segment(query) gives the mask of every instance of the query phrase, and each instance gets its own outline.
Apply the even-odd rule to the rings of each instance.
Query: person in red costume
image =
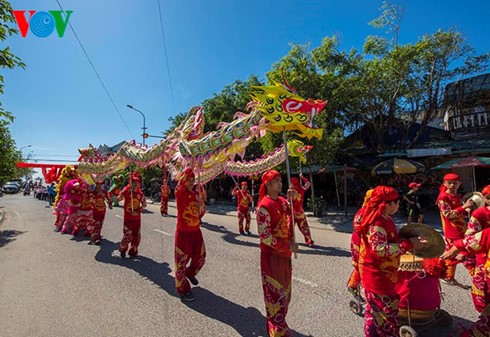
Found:
[[[90,185],[83,181],[80,183],[81,187],[80,188],[81,200],[76,219],[72,232],[72,236],[78,236],[79,232],[83,230],[85,236],[89,236],[93,221],[93,196]]]
[[[359,271],[366,299],[365,320],[364,328],[365,336],[393,337],[399,335],[398,310],[398,303],[399,299],[396,289],[397,275],[401,255],[414,248],[419,249],[428,244],[426,240],[421,238],[412,238],[408,240],[398,240],[398,233],[391,215],[395,214],[399,207],[399,193],[391,187],[385,186],[377,186],[373,191],[364,211],[363,218],[356,230],[360,237]]]
[[[92,193],[94,201],[93,212],[93,218],[92,227],[90,228],[91,238],[93,244],[98,245],[101,243],[101,232],[106,212],[106,203],[111,210],[112,208],[112,202],[109,197],[108,193],[102,189],[102,180],[97,180],[94,191]]]
[[[204,214],[204,199],[199,196],[198,190],[195,186],[195,176],[192,169],[187,168],[183,173],[175,189],[175,193],[177,212],[177,223],[175,237],[175,249],[174,253],[175,265],[175,281],[176,289],[183,300],[190,302],[195,300],[189,281],[194,285],[199,284],[196,276],[205,263],[206,253],[205,246],[201,230],[200,231],[201,218]]]
[[[309,246],[313,246],[314,242],[311,237],[311,235],[306,216],[303,208],[304,196],[305,192],[309,189],[311,185],[309,181],[300,173],[299,179],[295,177],[291,178],[291,183],[297,193],[293,202],[294,219],[294,223],[297,225],[304,237],[305,243]]]
[[[483,294],[480,295],[483,302],[475,303],[475,306],[480,313],[480,315],[476,322],[468,329],[459,336],[462,337],[471,337],[488,336],[490,331],[490,252],[490,229],[487,224],[490,223],[490,194],[486,194],[485,199],[486,207],[475,210],[472,216],[478,211],[477,215],[479,219],[476,221],[485,220],[487,225],[480,231],[467,236],[465,238],[463,242],[466,249],[470,252],[477,255],[477,261],[481,262],[479,266],[481,269],[481,273],[476,272],[473,279],[475,287],[475,278],[478,277],[483,276],[485,280],[478,280],[477,284],[483,285]],[[485,191],[485,193],[490,193],[490,191]]]
[[[160,212],[162,216],[167,216],[168,214],[168,203],[170,192],[170,188],[168,184],[166,179],[164,179],[161,188],[161,201]]]
[[[358,210],[354,216],[353,221],[353,226],[354,230],[351,236],[351,241],[350,245],[351,251],[353,269],[347,283],[347,288],[350,293],[356,298],[360,296],[359,291],[360,280],[359,269],[358,265],[359,257],[360,246],[361,240],[359,235],[355,229],[360,225],[362,221],[365,208],[371,196],[373,189],[371,189],[366,192],[362,207]]]
[[[122,258],[126,258],[126,253],[129,247],[129,256],[134,257],[138,255],[138,249],[141,239],[141,213],[147,205],[145,197],[140,187],[141,185],[141,178],[137,172],[133,172],[130,179],[130,183],[124,187],[118,197],[118,202],[124,199],[123,236],[119,249]]]
[[[243,181],[241,184],[241,189],[236,185],[231,194],[237,198],[237,212],[239,229],[239,233],[242,235],[244,234],[251,235],[250,229],[251,217],[249,204],[252,202],[252,197],[247,188],[247,182]],[[245,229],[244,231],[243,223],[245,219]]]
[[[460,336],[485,336],[484,331],[487,335],[490,331],[490,249],[488,234],[483,233],[490,231],[490,185],[486,185],[481,192],[485,199],[485,206],[477,209],[472,213],[465,236],[463,240],[456,240],[454,248],[444,254],[442,258],[446,258],[456,254],[460,251],[465,251],[476,255],[476,264],[474,273],[472,279],[472,297],[475,308],[481,315],[475,324]]]
[[[298,246],[293,240],[293,227],[291,219],[291,210],[288,201],[279,195],[282,189],[282,182],[280,173],[274,170],[268,170],[262,176],[262,181],[259,191],[259,199],[257,209],[257,223],[260,242],[261,259],[260,263],[265,305],[266,306],[267,328],[270,337],[288,337],[292,335],[286,322],[286,318],[291,297],[291,284],[292,276],[291,253],[298,253]],[[294,197],[296,193],[292,185],[288,191],[288,197]]]
[[[61,234],[66,234],[71,233],[75,226],[80,205],[81,204],[82,196],[80,189],[80,179],[72,179],[65,184],[65,191],[63,196],[66,200],[67,206],[66,216],[65,220],[61,229]]]
[[[469,200],[463,205],[462,202],[462,197],[458,195],[457,191],[461,184],[460,178],[457,174],[451,173],[445,175],[443,179],[443,183],[440,188],[440,192],[436,202],[440,212],[442,226],[446,243],[446,252],[453,251],[458,247],[453,248],[455,240],[462,240],[467,229],[467,225],[465,219],[467,216],[467,212],[473,205],[473,201]],[[461,251],[454,257],[447,257],[448,254],[443,255],[448,266],[447,279],[442,280],[447,284],[454,285],[467,289],[470,288],[462,284],[455,280],[456,265],[461,262],[468,269],[470,276],[473,274],[475,263],[474,257],[469,257],[467,251]]]

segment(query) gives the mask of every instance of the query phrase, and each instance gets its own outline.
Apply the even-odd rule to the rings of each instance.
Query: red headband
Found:
[[[187,168],[182,174],[182,175],[179,182],[185,184],[189,179],[194,178],[195,178],[195,175],[192,169],[191,168]]]
[[[369,199],[367,203],[366,208],[362,222],[356,230],[358,233],[362,234],[366,233],[368,228],[376,217],[383,214],[388,202],[393,201],[399,199],[399,194],[394,188],[387,186],[380,185],[374,188]]]
[[[262,182],[259,189],[259,202],[267,193],[266,184],[271,181],[279,177],[280,178],[281,176],[279,172],[275,170],[269,170],[264,173],[261,178]]]
[[[450,174],[446,174],[443,179],[445,181],[451,180],[460,181],[460,178],[457,174],[453,173],[448,173]]]
[[[484,187],[481,193],[485,196],[490,194],[490,185],[486,185],[488,186]]]

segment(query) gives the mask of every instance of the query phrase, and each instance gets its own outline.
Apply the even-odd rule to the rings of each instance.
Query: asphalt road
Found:
[[[259,252],[256,225],[252,223],[253,237],[237,236],[236,219],[230,216],[206,214],[202,228],[207,250],[207,262],[198,276],[200,283],[194,290],[196,301],[188,304],[182,302],[175,290],[173,274],[173,246],[175,223],[175,208],[169,208],[171,217],[161,218],[157,205],[150,205],[143,215],[142,236],[138,260],[120,259],[117,249],[122,235],[122,208],[108,210],[103,231],[104,239],[100,247],[89,244],[89,240],[53,232],[54,217],[45,202],[17,194],[0,197],[0,206],[5,215],[0,231],[0,337],[39,336],[214,336],[265,336],[265,314],[259,270]],[[349,245],[350,235],[316,227],[312,231],[317,246],[313,249],[302,245],[297,259],[293,260],[293,292],[287,320],[294,336],[337,337],[363,336],[363,318],[351,313],[348,303],[351,299],[345,289],[346,280],[351,271]],[[466,325],[477,318],[468,290],[442,285],[445,296],[443,308],[455,317],[453,328],[432,327],[418,336],[450,336],[459,323]],[[456,277],[468,285],[470,280],[461,266]],[[301,234],[297,232],[298,241],[303,242]]]

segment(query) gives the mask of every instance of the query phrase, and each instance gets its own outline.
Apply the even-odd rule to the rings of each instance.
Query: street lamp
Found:
[[[28,145],[26,146],[22,146],[19,150],[21,157],[21,159],[23,159],[22,156],[22,151],[25,147],[26,148],[32,147],[32,145]],[[29,158],[25,159],[28,160],[29,160]]]
[[[19,153],[20,151],[22,154],[22,149],[30,147],[32,147],[32,145],[26,145],[28,146],[23,146],[19,149]]]
[[[127,107],[138,112],[142,115],[143,119],[143,132],[142,136],[143,140],[143,146],[145,146],[145,137],[146,139],[148,135],[146,133],[146,122],[145,115],[139,110],[128,104]]]

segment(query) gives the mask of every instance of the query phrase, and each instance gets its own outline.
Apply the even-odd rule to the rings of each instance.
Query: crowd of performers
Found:
[[[406,316],[407,286],[407,275],[403,268],[400,268],[400,260],[410,256],[410,251],[428,248],[429,243],[424,237],[415,237],[408,239],[399,239],[397,230],[391,216],[398,210],[400,196],[396,190],[387,186],[378,186],[367,192],[362,206],[355,215],[353,221],[354,230],[351,239],[351,247],[353,270],[347,283],[348,290],[358,299],[366,304],[364,330],[366,336],[399,336],[400,317]],[[475,308],[480,314],[478,320],[471,326],[463,331],[459,336],[464,337],[477,336],[490,336],[490,184],[482,190],[486,206],[474,210],[474,201],[470,199],[463,203],[462,197],[457,192],[462,182],[458,175],[451,173],[444,176],[439,195],[436,202],[440,212],[446,247],[442,256],[431,259],[419,259],[425,276],[417,281],[423,283],[421,305],[424,310],[440,308],[439,278],[445,283],[467,289],[471,288],[458,282],[455,278],[456,265],[462,263],[472,278],[471,294]],[[361,285],[364,292],[361,296]],[[412,292],[416,285],[412,284]]]
[[[293,201],[292,210],[286,198],[282,196],[282,181],[280,173],[271,169],[263,174],[259,192],[259,201],[256,209],[257,227],[260,240],[261,264],[261,274],[267,318],[267,328],[270,336],[289,337],[290,333],[286,320],[291,294],[291,283],[292,277],[291,254],[298,252],[298,246],[293,239],[293,228],[296,223],[310,246],[313,242],[302,204],[305,191],[311,186],[308,180],[300,176],[301,181],[292,179],[292,183],[287,192],[287,198]],[[65,234],[90,236],[93,244],[101,244],[101,233],[107,207],[112,208],[113,202],[124,200],[123,235],[118,249],[122,258],[137,256],[141,237],[141,213],[146,206],[146,200],[141,188],[141,176],[136,172],[132,172],[128,184],[122,188],[112,188],[110,194],[104,190],[102,180],[97,180],[94,188],[80,178],[74,167],[68,166],[62,170],[57,186],[58,193],[54,203],[55,230]],[[206,262],[206,250],[201,229],[201,219],[206,212],[205,202],[206,198],[203,188],[198,188],[193,170],[188,168],[182,174],[174,191],[177,211],[174,254],[175,266],[175,287],[182,300],[190,302],[195,300],[190,285],[198,285],[197,275]],[[238,222],[240,234],[250,235],[251,209],[252,196],[248,190],[247,182],[243,182],[232,191],[238,202]],[[170,189],[165,179],[161,188],[161,215],[165,217],[168,213],[168,200]]]
[[[377,186],[367,192],[362,206],[354,216],[351,246],[353,270],[348,282],[348,289],[357,297],[366,303],[364,330],[366,336],[398,336],[400,312],[406,307],[406,288],[403,281],[405,277],[399,261],[410,252],[426,248],[429,243],[423,236],[400,240],[393,218],[399,207],[400,196],[394,188],[387,186]],[[280,173],[270,169],[262,175],[256,214],[257,227],[260,243],[260,265],[268,332],[271,337],[290,336],[286,318],[291,297],[291,282],[292,278],[291,255],[299,250],[293,238],[294,225],[298,226],[307,245],[314,245],[303,208],[304,193],[311,185],[305,177],[293,178],[286,195],[282,196],[282,181]],[[436,259],[424,259],[422,265],[431,281],[439,287],[439,278],[449,285],[465,287],[455,279],[456,264],[462,263],[473,279],[471,293],[475,308],[480,314],[479,319],[459,336],[489,336],[490,326],[490,184],[482,190],[486,205],[472,212],[467,224],[467,218],[475,203],[470,199],[464,203],[457,192],[461,182],[457,174],[446,174],[436,202],[440,211],[446,245],[444,254]],[[182,300],[190,302],[195,300],[191,286],[199,283],[197,276],[206,262],[206,250],[201,229],[201,219],[206,212],[203,188],[197,188],[195,175],[192,169],[186,169],[182,174],[175,189],[177,216],[174,253],[175,267],[175,287]],[[63,171],[57,186],[59,192],[55,201],[55,230],[65,233],[90,235],[94,244],[101,244],[101,232],[107,206],[112,209],[110,197],[102,187],[102,181],[98,180],[93,189],[77,176],[76,170],[68,166]],[[119,249],[122,258],[136,256],[141,238],[141,213],[146,206],[146,201],[141,188],[141,178],[137,172],[133,172],[128,183],[116,196],[117,200],[124,201],[123,235]],[[237,198],[238,228],[240,234],[250,235],[250,205],[252,198],[245,181],[231,192]],[[168,215],[168,198],[170,190],[165,180],[162,187],[161,210],[162,217]]]

